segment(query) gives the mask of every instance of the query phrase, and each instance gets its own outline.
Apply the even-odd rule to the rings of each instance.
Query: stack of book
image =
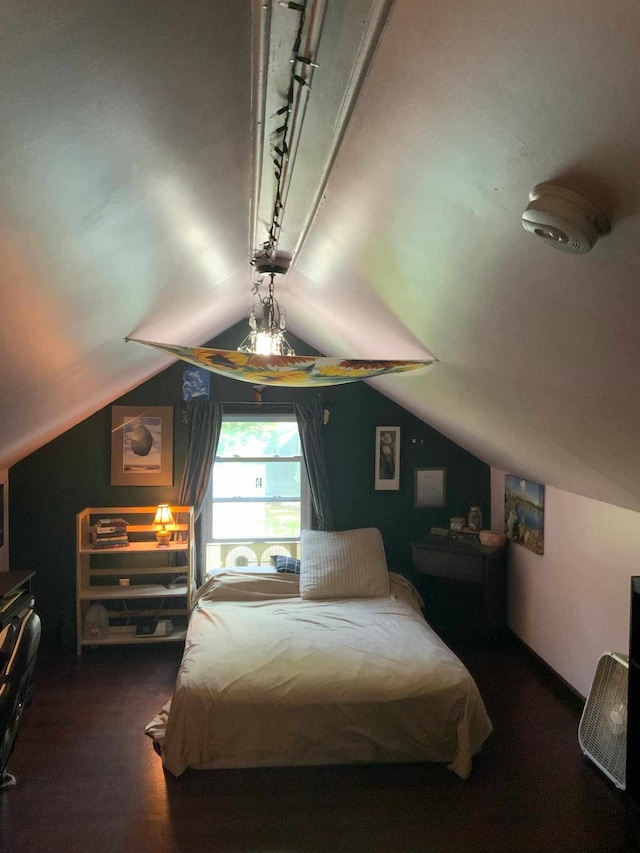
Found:
[[[127,532],[127,521],[121,518],[105,518],[97,520],[95,524],[91,526],[91,545],[94,549],[127,547],[129,543]]]

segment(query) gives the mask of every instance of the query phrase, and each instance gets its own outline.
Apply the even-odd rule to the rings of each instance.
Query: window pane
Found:
[[[270,498],[277,497],[300,498],[301,466],[299,462],[272,461],[258,462],[219,462],[215,464],[212,483],[213,500],[224,498]]]
[[[227,503],[223,501],[212,504],[212,533],[214,539],[259,539],[298,538],[300,534],[300,502]]]
[[[234,458],[265,456],[279,456],[283,457],[300,456],[301,452],[297,423],[293,421],[223,421],[217,453],[217,457]]]

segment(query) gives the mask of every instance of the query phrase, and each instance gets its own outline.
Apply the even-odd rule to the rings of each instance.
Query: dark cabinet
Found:
[[[32,581],[35,571],[14,571],[0,573],[0,632],[17,616],[21,617],[33,606],[35,601],[32,590]]]
[[[627,728],[627,747],[626,790],[636,803],[640,807],[640,762],[638,757],[640,753],[640,596],[640,576],[631,577],[631,599],[628,686]]]
[[[507,545],[496,547],[485,546],[476,541],[466,542],[455,542],[446,537],[433,537],[412,543],[413,573],[413,582],[423,598],[425,616],[434,629],[461,636],[495,638],[506,626],[507,590]]]

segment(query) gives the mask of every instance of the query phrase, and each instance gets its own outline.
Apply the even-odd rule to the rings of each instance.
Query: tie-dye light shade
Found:
[[[421,360],[360,360],[305,356],[282,356],[249,354],[241,352],[198,347],[189,347],[127,338],[132,341],[153,348],[189,363],[226,377],[254,384],[294,387],[312,387],[342,384],[383,375],[404,373],[424,368],[434,363],[436,359],[432,358]]]

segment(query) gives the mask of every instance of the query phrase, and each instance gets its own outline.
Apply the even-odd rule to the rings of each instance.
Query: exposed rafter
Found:
[[[254,171],[250,251],[254,257],[267,243],[295,262],[322,197],[334,161],[394,0],[362,0],[344,5],[321,0],[282,3],[270,1],[254,3],[253,74],[253,167]],[[280,145],[286,119],[286,146]]]

